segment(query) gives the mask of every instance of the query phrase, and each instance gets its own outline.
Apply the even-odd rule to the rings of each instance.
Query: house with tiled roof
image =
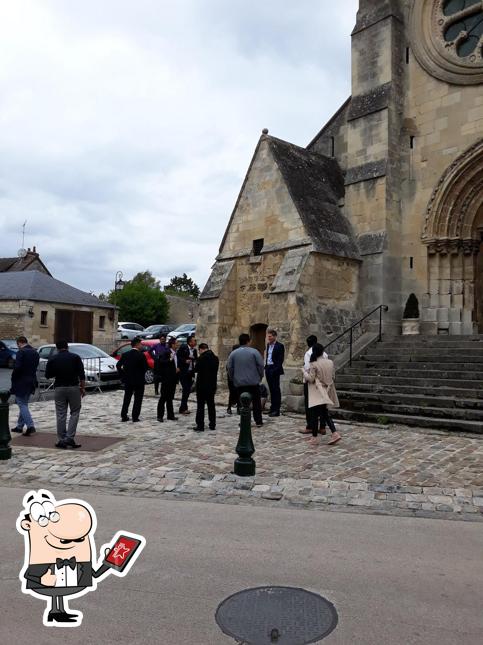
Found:
[[[54,278],[39,257],[34,247],[32,252],[28,251],[26,256],[19,258],[0,258],[0,338],[11,339],[24,334],[34,346],[54,342],[59,339],[65,339],[69,342],[81,342],[99,345],[109,345],[114,340],[117,327],[117,311],[114,305],[101,301],[95,296]]]

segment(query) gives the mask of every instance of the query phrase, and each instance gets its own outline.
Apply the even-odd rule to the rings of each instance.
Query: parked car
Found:
[[[145,339],[159,339],[160,335],[163,334],[167,336],[169,333],[175,329],[175,325],[163,325],[159,324],[157,325],[152,325],[146,328],[143,332],[139,334],[140,338]]]
[[[137,336],[144,332],[144,327],[140,324],[128,322],[118,322],[117,337],[119,339],[127,339],[131,340]]]
[[[0,367],[6,367],[11,369],[14,365],[18,348],[15,340],[7,340],[0,340]]]
[[[99,348],[91,344],[75,343],[70,343],[68,347],[71,352],[79,355],[83,361],[86,378],[86,385],[100,381],[105,385],[120,385],[120,379],[117,370],[117,361]],[[40,357],[38,370],[40,378],[45,378],[45,371],[48,359],[56,354],[58,350],[54,344],[48,344],[38,348],[39,357]]]
[[[159,343],[159,339],[152,339],[150,340],[143,340],[143,350],[145,353],[148,365],[148,370],[145,375],[145,384],[152,384],[154,381],[154,361],[150,353],[151,348],[155,345]],[[132,349],[131,343],[124,343],[112,352],[111,355],[117,362],[123,354]]]
[[[175,329],[169,333],[169,337],[175,338],[181,343],[186,342],[188,337],[192,335],[195,335],[196,331],[196,324],[191,323],[185,324],[179,326]]]

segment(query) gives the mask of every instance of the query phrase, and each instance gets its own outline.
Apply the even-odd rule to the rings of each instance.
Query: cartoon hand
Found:
[[[50,570],[43,575],[40,579],[41,584],[45,586],[55,586],[56,580],[56,575],[51,573]]]

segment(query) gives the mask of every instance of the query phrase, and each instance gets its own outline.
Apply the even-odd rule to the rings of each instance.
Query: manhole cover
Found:
[[[275,642],[279,645],[304,645],[316,642],[324,638],[334,630],[338,621],[337,613],[333,605],[323,597],[300,588],[282,587],[260,587],[241,591],[225,599],[219,606],[215,615],[216,621],[223,632],[242,643],[249,645],[271,645]]]

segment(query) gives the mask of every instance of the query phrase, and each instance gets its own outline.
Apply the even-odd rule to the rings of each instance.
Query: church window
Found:
[[[444,38],[447,43],[454,43],[456,52],[459,57],[466,57],[476,53],[481,53],[483,48],[480,44],[481,39],[483,35],[483,8],[481,0],[446,0],[443,7],[443,13],[446,19],[444,31]]]
[[[413,149],[414,149],[415,138],[412,134],[410,137],[410,148]]]
[[[330,152],[332,158],[333,157],[335,156],[335,139],[332,135],[330,138],[331,154]]]
[[[406,64],[409,64],[410,60],[410,48],[408,47],[406,47]]]
[[[410,270],[411,269],[413,269],[414,263],[414,258],[411,256],[409,259]]]
[[[264,244],[264,240],[265,239],[261,238],[259,239],[253,240],[253,244],[252,251],[253,255],[256,256],[260,255]]]

